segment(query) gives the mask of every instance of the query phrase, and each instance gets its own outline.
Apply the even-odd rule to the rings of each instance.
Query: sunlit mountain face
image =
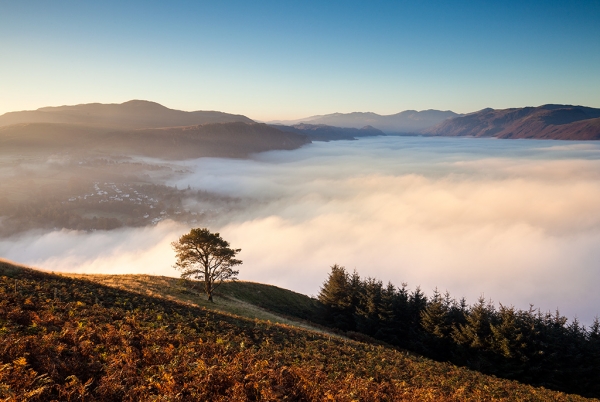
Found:
[[[32,231],[0,240],[0,256],[51,270],[86,272],[178,274],[171,268],[174,256],[169,243],[191,227],[204,226],[220,232],[232,245],[243,249],[240,257],[244,262],[240,278],[275,284],[308,294],[317,294],[330,266],[335,263],[398,285],[406,281],[411,289],[419,285],[429,295],[436,288],[473,303],[482,294],[488,299],[526,309],[531,302],[544,311],[559,309],[564,314],[589,323],[597,313],[600,297],[594,289],[600,274],[597,263],[600,259],[600,216],[596,213],[600,200],[600,144],[592,142],[405,137],[374,137],[357,140],[313,143],[293,151],[272,151],[253,155],[250,159],[202,158],[183,162],[152,160],[171,166],[174,173],[155,178],[164,185],[214,195],[209,199],[183,194],[182,207],[190,215],[185,219],[163,219],[144,227],[90,232],[67,230]]]

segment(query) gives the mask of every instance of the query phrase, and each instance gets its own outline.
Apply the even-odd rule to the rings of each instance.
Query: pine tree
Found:
[[[474,369],[484,371],[488,371],[493,366],[490,362],[486,353],[489,349],[489,344],[491,333],[490,326],[492,316],[494,312],[493,304],[486,304],[484,297],[480,297],[477,304],[471,307],[466,317],[465,323],[454,327],[452,331],[452,339],[461,347],[455,357],[458,362],[462,364],[467,364]]]
[[[467,315],[465,324],[454,328],[453,334],[453,338],[458,344],[466,346],[470,348],[483,350],[487,348],[491,332],[490,329],[490,321],[493,311],[493,307],[491,304],[487,304],[484,298],[480,297],[477,304],[471,308]]]
[[[412,332],[417,333],[421,331],[421,326],[420,322],[421,318],[421,312],[426,308],[427,304],[427,298],[418,285],[417,288],[410,294],[408,302],[409,316],[410,323]]]
[[[381,303],[378,314],[379,314],[379,328],[375,335],[376,338],[380,339],[393,344],[398,342],[398,338],[395,330],[396,320],[394,312],[394,301],[397,292],[395,286],[390,282],[388,282],[387,286],[382,290]]]
[[[331,268],[328,278],[323,285],[318,296],[318,300],[322,303],[325,308],[325,317],[328,322],[338,328],[345,330],[352,329],[353,325],[352,318],[353,309],[352,300],[352,290],[349,276],[344,267],[334,264]]]
[[[491,335],[491,350],[506,358],[517,358],[521,356],[523,350],[527,346],[524,342],[524,338],[519,325],[514,307],[506,307],[501,304],[498,313],[499,323],[490,325]]]
[[[402,283],[402,286],[395,291],[392,301],[392,308],[395,321],[392,325],[395,337],[398,339],[398,345],[407,346],[408,347],[411,333],[411,320],[409,300],[409,293],[407,283]]]
[[[525,371],[528,359],[526,355],[527,345],[525,337],[522,329],[524,321],[521,317],[522,313],[516,311],[514,307],[506,307],[500,304],[500,309],[494,316],[490,325],[491,334],[489,340],[489,350],[496,355],[494,368],[494,372],[500,373],[509,378],[517,378]]]
[[[426,307],[421,313],[421,325],[425,333],[422,338],[425,351],[433,357],[440,359],[448,359],[450,356],[451,341],[449,337],[451,330],[451,323],[449,315],[450,307],[452,302],[447,293],[444,299],[436,288],[432,297],[428,302]]]
[[[356,326],[358,331],[371,336],[375,335],[380,328],[380,313],[382,305],[382,293],[383,287],[382,282],[372,278],[367,278],[363,285],[363,292],[361,300],[356,311]]]
[[[430,334],[438,338],[445,338],[448,334],[449,330],[448,313],[449,307],[446,301],[443,300],[440,294],[436,287],[432,298],[427,304],[426,308],[421,313],[421,324],[424,330]]]

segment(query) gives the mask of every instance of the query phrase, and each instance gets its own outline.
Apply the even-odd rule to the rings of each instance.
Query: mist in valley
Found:
[[[545,311],[559,308],[562,314],[588,323],[597,315],[600,296],[596,289],[600,273],[600,213],[600,144],[579,142],[405,137],[377,137],[360,140],[310,144],[294,151],[272,151],[256,154],[248,159],[202,158],[183,162],[152,160],[145,164],[168,167],[163,174],[145,177],[148,182],[179,192],[180,206],[162,219],[133,227],[126,225],[110,230],[79,230],[35,228],[0,239],[0,256],[51,271],[115,273],[142,273],[177,276],[170,243],[193,227],[206,227],[218,232],[241,252],[240,279],[269,283],[314,296],[334,263],[357,270],[361,276],[372,276],[399,285],[406,281],[411,289],[419,286],[429,295],[435,288],[472,303],[482,294],[495,302],[527,309],[531,303]],[[14,169],[2,168],[3,175],[14,174]]]

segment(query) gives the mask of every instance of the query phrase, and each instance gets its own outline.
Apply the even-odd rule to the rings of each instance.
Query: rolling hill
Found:
[[[311,141],[305,135],[281,131],[267,125],[258,123],[244,116],[212,111],[186,112],[167,108],[155,102],[134,100],[120,104],[85,104],[72,106],[46,107],[33,111],[11,112],[0,116],[0,149],[1,153],[46,155],[56,153],[96,153],[145,156],[172,159],[186,159],[204,157],[225,157],[242,158],[257,152],[295,149]]]
[[[427,401],[584,401],[582,397],[529,386],[431,360],[380,344],[355,341],[307,329],[229,314],[198,305],[185,296],[186,287],[168,289],[171,297],[127,290],[119,286],[107,286],[88,280],[45,273],[0,260],[0,398],[10,401],[73,400],[106,401],[112,400],[233,401],[263,400],[318,401],[326,400],[345,401]],[[280,301],[299,300],[297,296],[263,287],[269,295],[280,293]],[[230,289],[228,293],[249,291],[257,295],[257,286],[246,289]]]
[[[213,111],[198,111],[188,112],[171,109],[154,102],[139,100],[132,100],[121,104],[106,104],[94,103],[69,106],[45,107],[31,111],[10,112],[0,116],[0,126],[29,123],[45,123],[76,124],[95,127],[104,127],[121,130],[183,126],[190,126],[206,124],[239,122],[246,123],[255,123],[245,116]]]
[[[274,150],[284,150],[295,149],[310,142],[307,136],[281,131],[267,125],[258,123],[230,122],[232,123],[212,123],[194,126],[128,130],[115,130],[103,127],[58,123],[29,123],[0,127],[0,148],[2,153],[23,154],[82,153],[98,153],[124,155],[135,155],[171,159],[187,159],[203,157],[224,157],[243,158],[252,153]]]
[[[433,127],[423,130],[422,134],[437,136],[495,137],[505,139],[522,139],[527,138],[536,139],[575,140],[600,140],[600,109],[579,106],[563,105],[544,105],[537,107],[514,108],[498,110],[486,109],[447,120]]]

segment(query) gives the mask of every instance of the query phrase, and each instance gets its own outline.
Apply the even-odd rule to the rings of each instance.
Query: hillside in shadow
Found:
[[[430,128],[423,130],[421,134],[443,136],[495,137],[505,139],[543,139],[566,140],[600,140],[600,109],[579,106],[563,105],[545,105],[538,107],[515,108],[498,110],[487,109],[450,119]]]

